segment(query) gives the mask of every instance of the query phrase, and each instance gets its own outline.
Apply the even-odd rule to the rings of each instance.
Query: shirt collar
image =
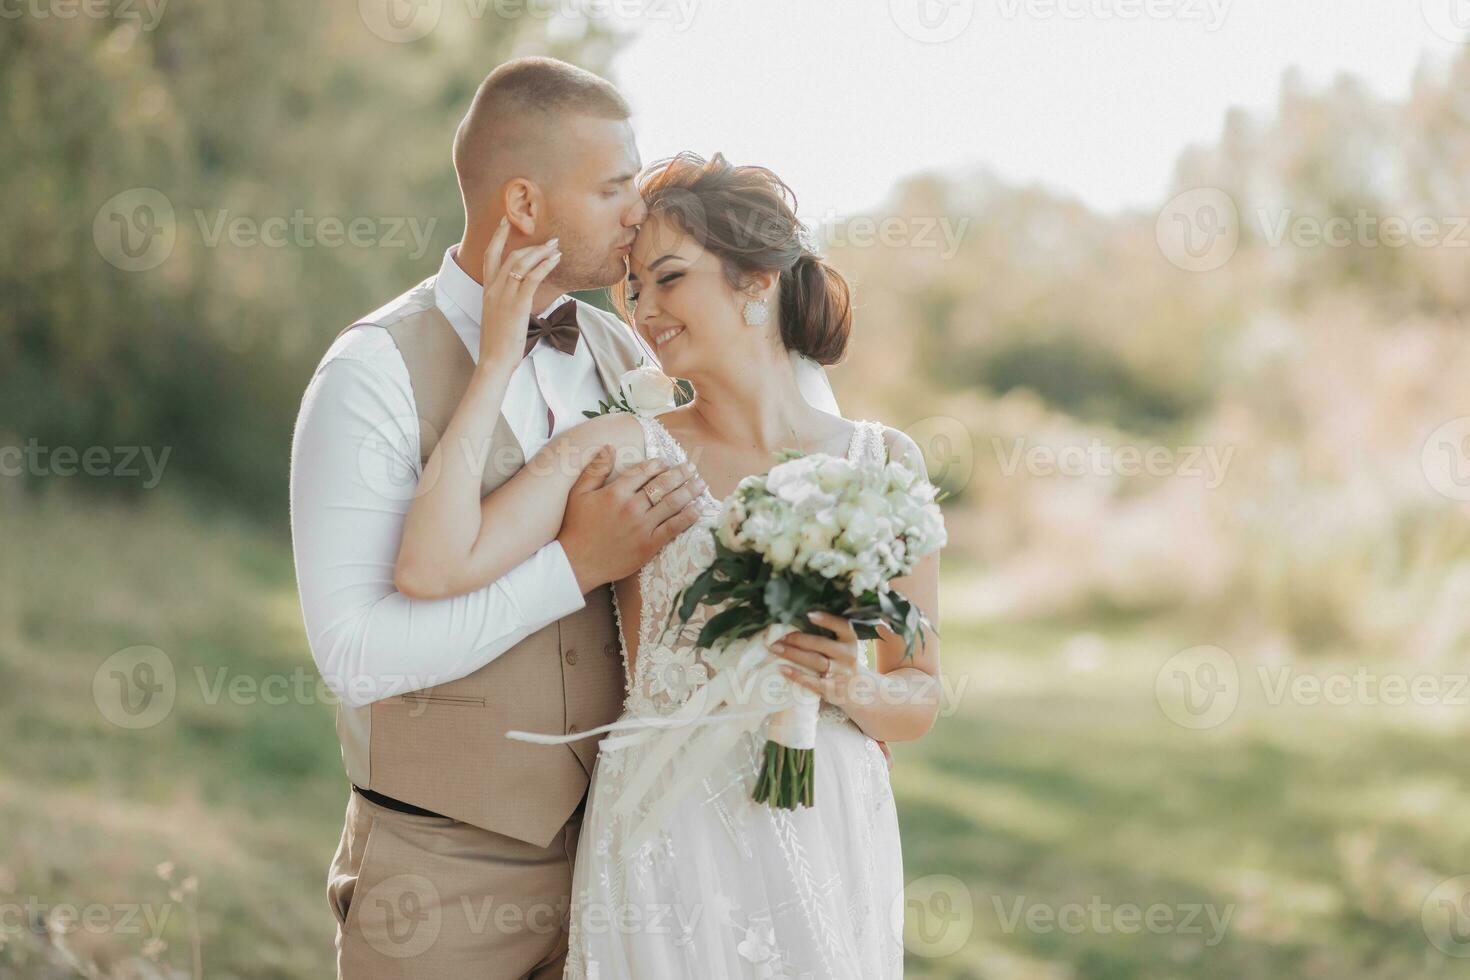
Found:
[[[436,299],[441,307],[448,305],[453,307],[471,322],[477,330],[479,329],[483,295],[483,288],[461,268],[455,257],[459,245],[454,245],[446,250],[435,284]],[[570,298],[569,294],[563,293],[536,315],[545,317]]]

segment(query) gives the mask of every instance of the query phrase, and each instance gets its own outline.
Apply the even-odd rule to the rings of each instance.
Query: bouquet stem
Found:
[[[777,808],[788,809],[814,805],[814,749],[796,749],[768,740],[765,747],[763,764],[752,797],[757,802],[763,802]]]
[[[813,691],[794,685],[789,691],[794,703],[771,716],[762,766],[752,794],[753,799],[777,808],[790,809],[814,804],[815,765],[814,756],[820,699]]]

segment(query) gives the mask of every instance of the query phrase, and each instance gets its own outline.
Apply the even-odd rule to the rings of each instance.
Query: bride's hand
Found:
[[[808,617],[814,624],[835,634],[835,639],[802,632],[789,633],[771,647],[772,652],[798,667],[781,666],[781,673],[791,681],[817,693],[827,702],[843,707],[854,694],[853,680],[862,670],[863,650],[850,621],[841,617],[821,612],[811,612]]]
[[[503,254],[509,235],[509,222],[503,218],[485,253],[482,280],[484,284],[481,321],[480,364],[518,363],[523,353],[531,312],[531,303],[536,290],[561,259],[556,237],[542,244],[523,247]]]

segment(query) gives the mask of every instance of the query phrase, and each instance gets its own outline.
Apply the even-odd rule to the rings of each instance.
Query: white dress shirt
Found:
[[[324,356],[305,392],[293,440],[290,489],[293,544],[303,616],[312,653],[325,682],[347,705],[356,706],[463,677],[479,669],[535,631],[582,608],[584,600],[564,551],[555,540],[497,581],[473,593],[447,600],[412,601],[394,590],[393,574],[404,522],[421,471],[418,422],[406,366],[385,329],[363,325],[343,334]],[[568,356],[541,340],[513,371],[502,410],[527,461],[552,437],[585,420],[582,412],[608,396],[584,341]],[[451,247],[434,282],[435,302],[476,360],[479,352],[481,287],[457,265]],[[540,314],[544,316],[568,298],[563,295]],[[548,407],[555,423],[548,434]]]

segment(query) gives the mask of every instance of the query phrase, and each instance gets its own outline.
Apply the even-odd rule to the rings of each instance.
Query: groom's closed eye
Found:
[[[632,186],[636,176],[632,174],[626,174],[611,179],[605,182],[601,195],[604,198],[610,199]]]

